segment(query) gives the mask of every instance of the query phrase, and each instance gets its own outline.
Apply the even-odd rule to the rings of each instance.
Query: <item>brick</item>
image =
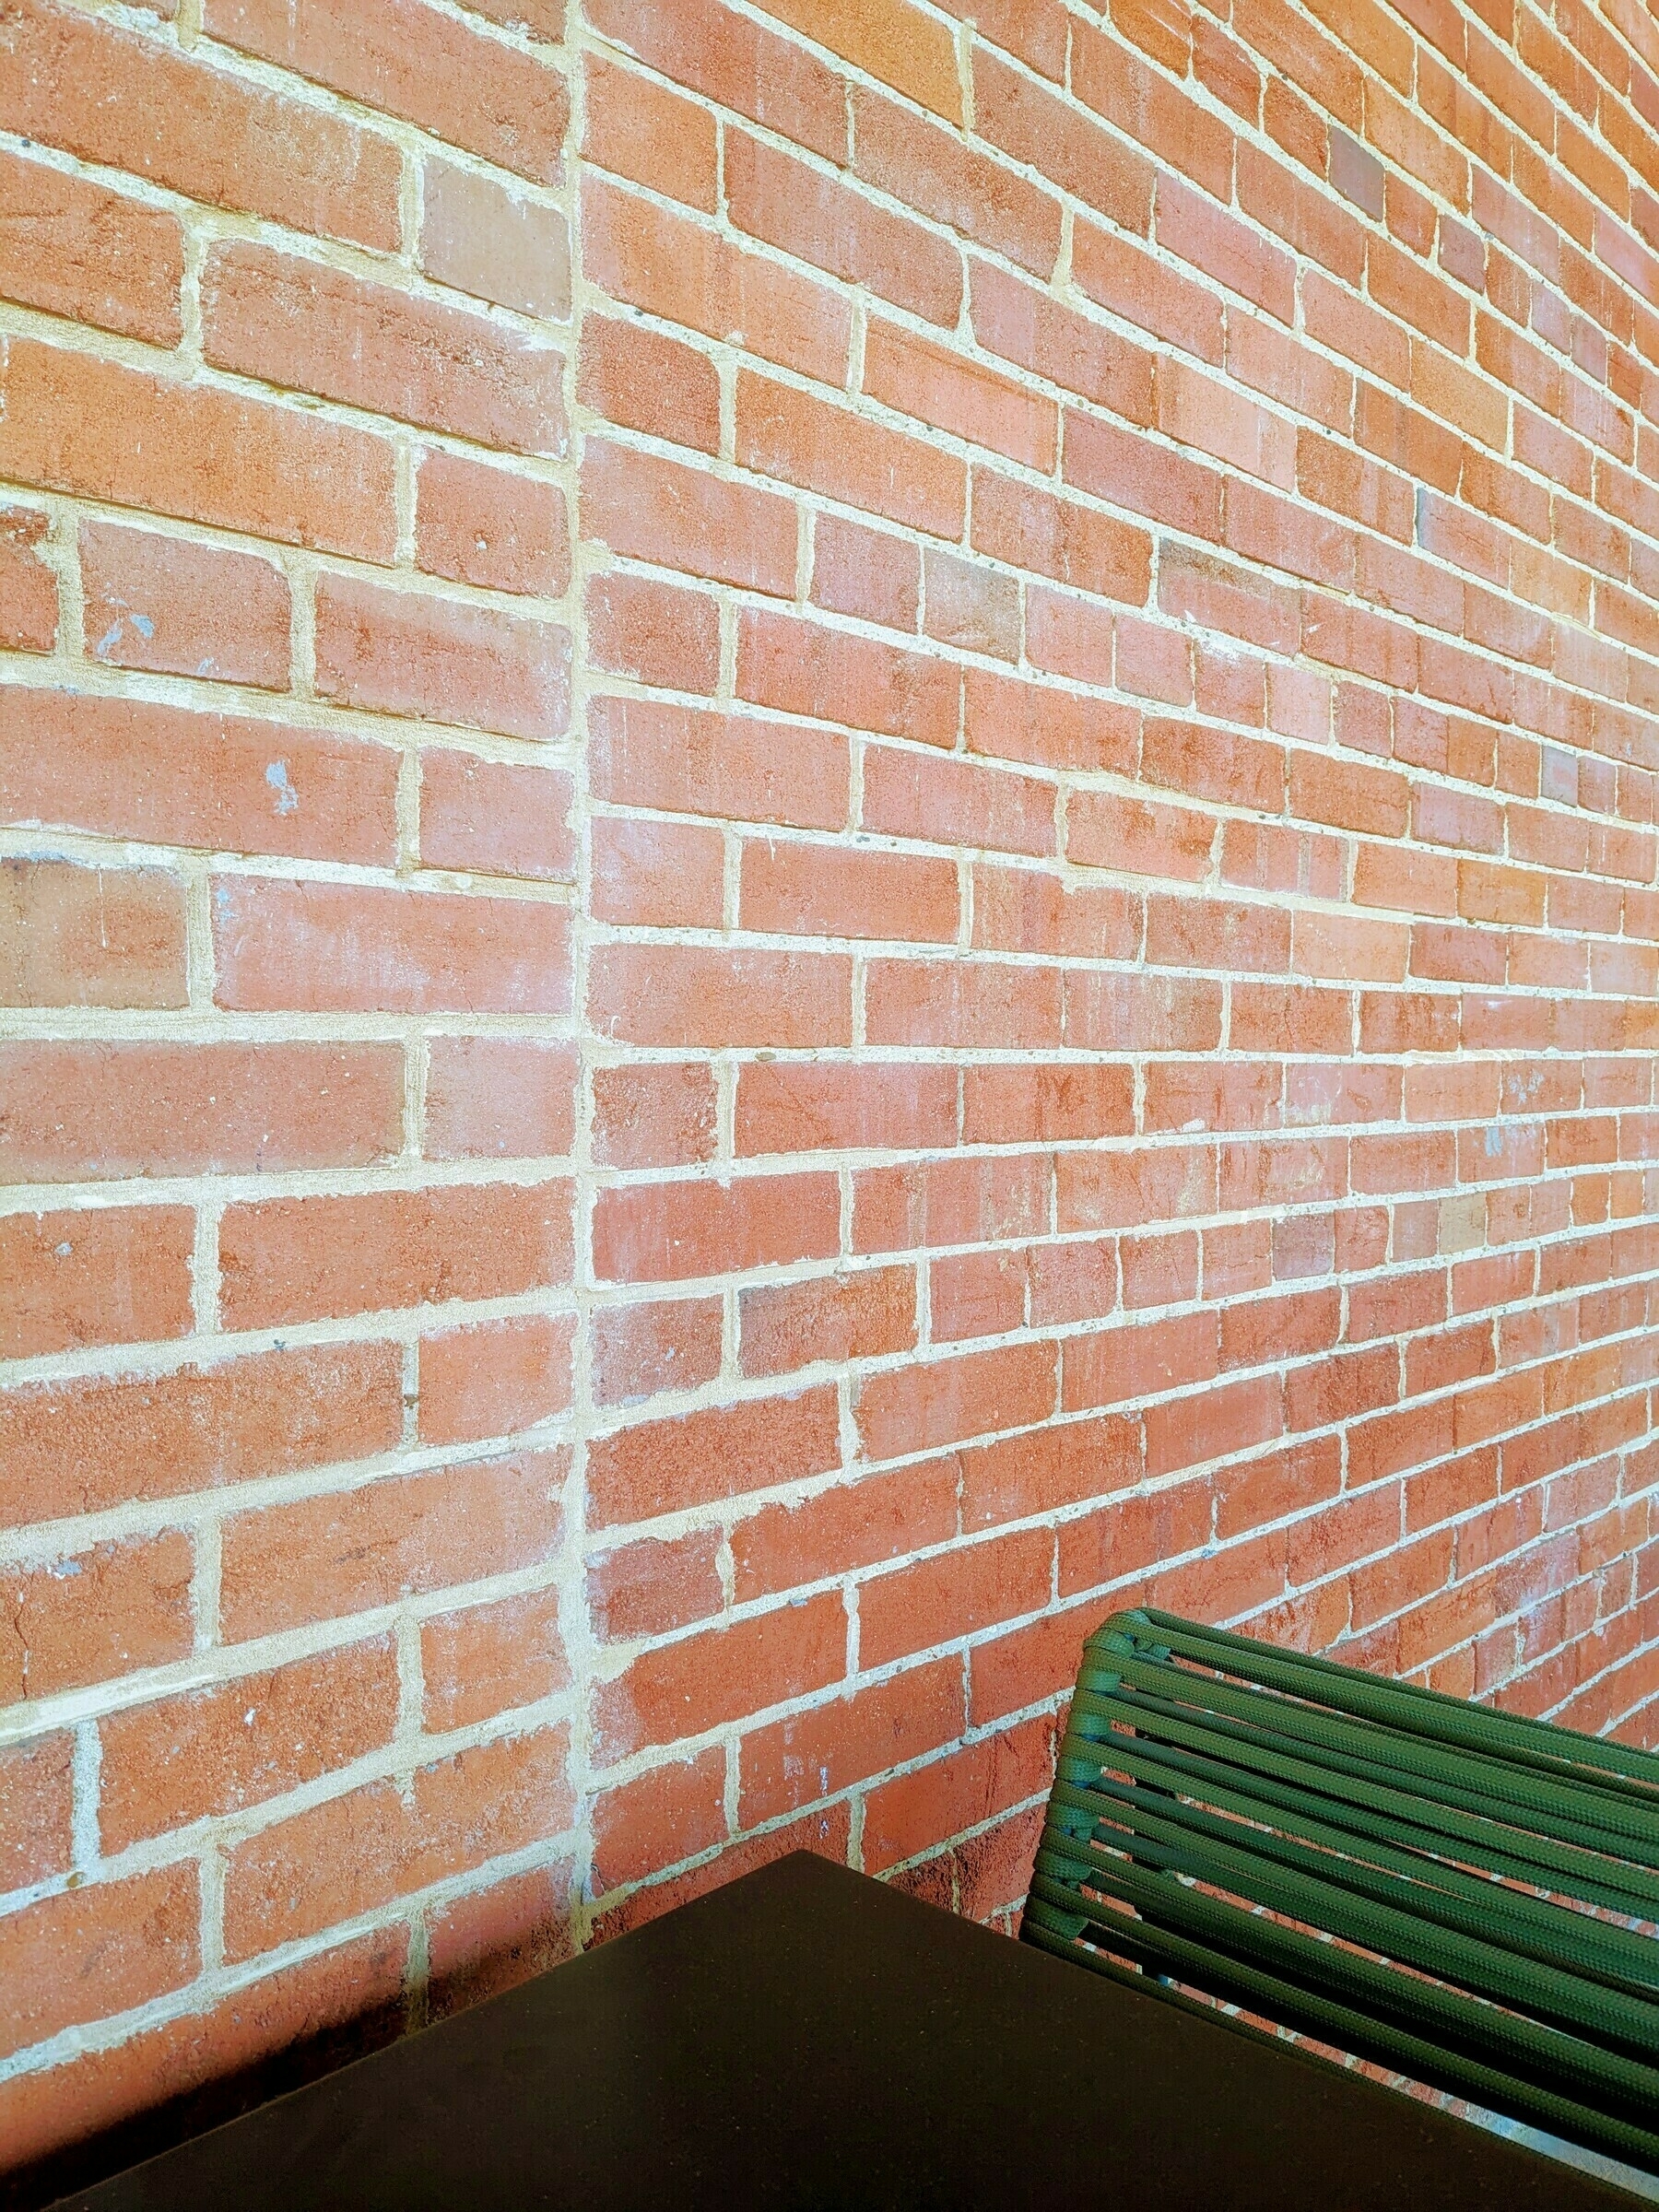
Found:
[[[443,1445],[509,1435],[536,1426],[568,1409],[571,1398],[571,1318],[530,1316],[479,1324],[422,1336],[419,1352],[418,1431],[422,1441]]]
[[[424,166],[419,256],[422,270],[440,283],[529,315],[558,322],[569,319],[571,301],[570,241],[563,214],[514,193],[493,181],[439,159],[429,159]]]
[[[721,1612],[724,1601],[718,1562],[719,1536],[714,1530],[702,1530],[680,1538],[643,1538],[590,1559],[586,1578],[587,1599],[595,1631],[602,1641],[623,1642],[661,1636]]]
[[[691,1390],[712,1380],[721,1370],[723,1344],[723,1301],[708,1298],[653,1300],[599,1310],[593,1319],[593,1389],[599,1405],[634,1405],[662,1391]]]
[[[911,527],[952,539],[960,536],[966,511],[966,468],[963,463],[928,443],[770,379],[742,370],[736,386],[736,460],[750,471],[828,496]]]
[[[916,1282],[909,1267],[890,1267],[815,1278],[800,1283],[745,1289],[739,1300],[740,1363],[746,1377],[782,1373],[823,1360],[841,1362],[911,1350],[916,1341]]]
[[[179,52],[177,48],[49,0],[20,0],[9,17],[0,55],[0,115],[7,130],[106,167],[137,175],[206,205],[259,215],[293,229],[389,252],[397,246],[400,154],[380,135]],[[100,249],[97,268],[103,285],[112,280]]]
[[[797,42],[711,0],[597,0],[591,18],[601,35],[674,83],[695,91],[833,160],[845,156],[846,128],[843,83],[839,75]]]
[[[909,218],[895,215],[841,182],[737,130],[725,137],[724,175],[729,214],[739,229],[938,325],[951,327],[959,311],[963,290],[960,255],[957,248]]]
[[[425,864],[478,874],[570,882],[576,873],[576,846],[571,820],[572,784],[568,773],[533,766],[486,761],[471,754],[429,747],[421,755],[420,848]]]
[[[0,1702],[10,1705],[185,1657],[194,1646],[194,1622],[189,1601],[194,1558],[188,1538],[172,1530],[155,1537],[114,1540],[48,1566],[10,1569],[0,1580],[5,1594],[5,1626],[0,1630]]]
[[[73,1820],[74,1807],[73,1736],[58,1733],[33,1743],[10,1746],[0,1758],[0,1876],[9,1892],[67,1875],[74,1862]]]
[[[594,1685],[593,1719],[597,1754],[609,1761],[651,1745],[673,1745],[729,1722],[826,1688],[844,1676],[846,1621],[839,1595],[829,1594],[783,1606],[724,1628],[707,1630],[642,1653],[620,1677]]]
[[[866,1024],[870,1042],[914,1047],[986,1045],[1029,1049],[1057,1045],[1061,1035],[1060,978],[1053,970],[1022,969],[1013,964],[980,967],[965,961],[940,962],[915,960],[873,962],[866,983]]]
[[[598,949],[590,974],[589,1016],[596,1031],[606,1038],[655,1046],[829,1046],[851,1042],[851,963],[844,956],[751,950],[729,952],[692,947],[614,946]]]
[[[398,1715],[398,1680],[393,1641],[382,1638],[108,1716],[100,1723],[100,1841],[111,1853],[215,1815],[237,1812],[313,1781],[389,1744]]]
[[[955,124],[962,122],[962,100],[954,42],[944,27],[904,0],[780,0],[771,12],[822,45]]]
[[[212,248],[202,276],[205,358],[218,366],[514,452],[558,455],[565,447],[561,354],[480,316],[347,276],[324,266],[249,243]]]
[[[416,563],[427,572],[486,588],[547,597],[561,596],[570,582],[570,537],[564,496],[557,486],[438,449],[421,454],[416,484]]]
[[[98,869],[60,862],[0,859],[0,1005],[14,1006],[93,1006],[114,1007],[178,1007],[186,1002],[183,897],[178,880],[160,870]]]
[[[584,322],[578,384],[578,398],[609,422],[712,453],[720,449],[720,384],[713,363],[700,351],[643,326],[594,315]]]
[[[122,1375],[19,1386],[0,1396],[0,1431],[10,1478],[7,1506],[15,1524],[101,1511],[121,1503],[176,1497],[383,1452],[396,1443],[402,1431],[400,1364],[394,1347],[371,1344],[260,1353],[143,1378]]]
[[[1072,104],[1058,98],[979,45],[974,50],[972,70],[975,133],[1020,164],[1028,165],[1125,229],[1146,234],[1150,216],[1154,171],[1143,154],[1109,134]]]
[[[289,684],[291,606],[288,578],[277,566],[262,559],[154,533],[85,523],[79,539],[85,629],[91,653],[107,665],[203,677],[284,691]]]
[[[653,1766],[634,1780],[601,1793],[594,1806],[594,1889],[601,1893],[701,1853],[727,1840],[724,1806],[724,1754],[715,1747],[690,1759]]]
[[[0,1318],[0,1354],[18,1359],[94,1347],[164,1340],[187,1335],[194,1324],[190,1279],[194,1216],[187,1206],[156,1206],[86,1214],[65,1211],[0,1216],[0,1264],[8,1292]]]
[[[861,1067],[813,1062],[761,1061],[744,1065],[740,1071],[735,1126],[738,1157],[848,1148],[892,1149],[950,1145],[955,1137],[957,1084],[954,1071],[943,1067],[891,1063]]]
[[[422,1622],[420,1641],[425,1725],[435,1734],[465,1726],[538,1702],[568,1688],[570,1673],[560,1632],[558,1592],[535,1590],[432,1617]]]
[[[240,1844],[230,1855],[226,1872],[225,1934],[227,1957],[239,1959],[294,1940],[525,1846],[569,1826],[572,1802],[565,1774],[567,1742],[563,1729],[544,1729],[525,1736],[496,1739],[418,1770],[406,1798],[392,1783],[378,1783],[292,1817]]]
[[[582,237],[585,274],[612,297],[719,340],[741,331],[747,349],[759,358],[834,384],[844,378],[851,339],[851,307],[830,288],[675,213],[588,176],[582,189]]]
[[[745,610],[739,624],[737,686],[741,697],[781,712],[813,712],[820,718],[946,748],[953,744],[959,722],[960,676],[943,656],[919,653],[771,610]]]
[[[1018,1802],[1043,1794],[1052,1778],[1053,1723],[1045,1716],[976,1740],[951,1758],[930,1762],[873,1789],[866,1798],[864,1853],[865,1870],[876,1873],[913,1855],[943,1834],[955,1834],[982,1825]]]
[[[8,2054],[74,2026],[103,2019],[189,1984],[200,1965],[198,1879],[193,1865],[88,1884],[42,1900],[0,1921],[0,1982],[8,1996],[0,2017],[0,2049]]]
[[[956,1548],[868,1580],[860,1588],[860,1665],[879,1666],[908,1653],[962,1638],[981,1629],[1044,1608],[1052,1593],[1055,1540],[1051,1530],[1032,1529]]]
[[[1024,1427],[1049,1418],[1056,1404],[1057,1363],[1054,1346],[1037,1343],[967,1354],[956,1359],[922,1364],[866,1379],[858,1388],[855,1416],[865,1455],[876,1460],[956,1442],[999,1430]]]
[[[43,1044],[0,1046],[0,1160],[20,1180],[45,1182],[160,1173],[244,1171],[302,1166],[361,1166],[394,1156],[401,1147],[403,1077],[400,1054],[386,1046]]]
[[[228,1008],[563,1014],[571,1006],[568,910],[537,900],[402,891],[329,883],[248,877],[218,879],[213,891],[218,1002]]]
[[[594,1143],[596,1160],[603,1166],[620,1168],[665,1168],[696,1164],[712,1158],[715,1147],[715,1093],[708,1067],[695,1063],[657,1063],[594,1070]]]
[[[841,1461],[834,1387],[821,1386],[794,1395],[747,1401],[620,1430],[589,1447],[589,1503],[594,1527],[641,1521],[795,1481],[836,1468]]]
[[[796,570],[796,529],[793,506],[778,495],[705,476],[678,464],[601,441],[590,441],[582,472],[582,532],[620,554],[693,574],[783,596],[794,594]]]
[[[567,1281],[571,1266],[571,1195],[568,1182],[545,1184],[461,1184],[406,1191],[382,1191],[353,1197],[315,1196],[233,1204],[222,1215],[219,1232],[220,1306],[228,1327],[253,1327],[382,1309],[442,1303],[453,1299],[511,1295]]]
[[[744,844],[739,900],[740,925],[751,931],[772,934],[953,942],[958,931],[959,905],[956,868],[950,862],[921,855],[851,851],[802,841],[749,841]]]
[[[1150,583],[1150,543],[1143,532],[1074,502],[1056,500],[1050,492],[985,472],[975,475],[972,541],[975,548],[1008,564],[1051,577],[1091,594],[1135,606],[1144,605]]]
[[[811,597],[814,605],[832,612],[855,616],[899,629],[914,631],[919,619],[921,563],[918,548],[904,538],[873,530],[838,516],[822,512],[815,517]]]
[[[8,154],[0,162],[0,296],[158,346],[177,346],[182,335],[183,237],[176,217],[54,169]],[[17,102],[18,89],[0,56],[0,114]],[[52,19],[36,18],[37,30]]]
[[[567,1460],[559,1453],[527,1453],[512,1458],[375,1481],[340,1495],[324,1495],[234,1515],[225,1523],[220,1607],[223,1633],[231,1641],[262,1636],[312,1621],[395,1604],[406,1598],[535,1565],[549,1559],[560,1537],[559,1496]]]
[[[725,903],[725,840],[716,828],[625,816],[601,818],[592,825],[591,902],[597,919],[620,925],[722,927]]]
[[[567,1858],[519,1877],[498,1881],[440,1910],[428,1908],[429,2018],[439,2020],[516,1986],[573,1956],[574,1943],[570,1924],[571,1863]]]
[[[588,654],[598,666],[645,684],[712,696],[719,677],[719,609],[710,595],[627,573],[616,572],[593,578],[586,587],[584,606]]]
[[[24,506],[0,506],[0,645],[8,650],[51,653],[58,641],[59,613],[57,579],[39,549],[47,534],[51,518],[40,509]]]
[[[1031,855],[1044,855],[1055,852],[1056,788],[1050,782],[971,760],[936,758],[887,747],[865,749],[862,826],[888,835]]]
[[[513,1040],[443,1037],[431,1040],[426,1091],[423,1150],[433,1159],[559,1157],[568,1154],[573,1138],[575,1062],[571,1048]]]
[[[214,525],[253,531],[276,540],[384,562],[394,551],[394,459],[391,443],[380,436],[300,409],[156,374],[12,335],[0,341],[0,473],[12,480]]]
[[[594,792],[601,800],[743,821],[774,821],[802,828],[836,829],[846,825],[852,782],[847,739],[830,733],[783,725],[758,717],[688,710],[663,701],[596,700],[590,711],[590,757]]]
[[[347,25],[324,0],[208,0],[204,25],[213,37],[340,92],[370,108],[400,117],[537,183],[558,183],[571,102],[564,78],[539,54],[488,38],[419,0],[372,0]]]
[[[597,53],[586,57],[583,160],[616,172],[707,213],[714,213],[717,202],[717,124],[711,112]]]
[[[740,1809],[745,1821],[764,1820],[936,1750],[960,1735],[965,1721],[960,1665],[943,1661],[918,1666],[881,1683],[870,1685],[744,1736],[741,1748]]]
[[[915,1464],[893,1474],[861,1473],[853,1482],[836,1484],[801,1503],[766,1505],[738,1523],[732,1535],[735,1593],[740,1602],[903,1556],[916,1547],[947,1540],[957,1533],[956,1474],[948,1460]]]
[[[959,135],[924,121],[860,84],[852,90],[854,126],[854,173],[892,197],[1044,277],[1053,270],[1058,253],[1061,218],[1057,201],[1008,167],[963,144]]]
[[[1056,457],[1059,413],[1054,402],[1029,394],[1012,380],[973,364],[961,363],[949,348],[918,337],[896,324],[875,320],[866,333],[863,371],[863,390],[880,402],[1046,475],[1052,473]]]

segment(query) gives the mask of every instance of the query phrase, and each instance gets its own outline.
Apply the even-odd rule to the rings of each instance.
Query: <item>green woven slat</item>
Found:
[[[1116,1616],[1088,1640],[1027,1909],[1028,1939],[1190,2007],[1166,1979],[1582,2143],[1659,2171],[1659,1942],[1647,1924],[1659,1918],[1659,1758],[1517,1716],[1495,1713],[1150,1611]]]

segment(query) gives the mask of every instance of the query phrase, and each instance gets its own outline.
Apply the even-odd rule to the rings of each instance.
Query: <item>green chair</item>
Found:
[[[1659,2172],[1659,1757],[1291,1653],[1150,1609],[1118,1613],[1088,1639],[1024,1917],[1023,1940],[1189,2008],[1222,2005],[1629,2164]]]

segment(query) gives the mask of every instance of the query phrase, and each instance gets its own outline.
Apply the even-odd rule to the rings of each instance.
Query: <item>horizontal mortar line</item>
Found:
[[[0,1711],[0,1743],[18,1744],[191,1692],[227,1689],[245,1679],[335,1652],[342,1653],[393,1634],[405,1620],[419,1625],[520,1596],[558,1590],[563,1557],[523,1568],[412,1594],[359,1612],[300,1623],[241,1641],[218,1643],[182,1660],[143,1668],[76,1689],[55,1692]],[[553,1705],[575,1694],[567,1688],[536,1703]]]

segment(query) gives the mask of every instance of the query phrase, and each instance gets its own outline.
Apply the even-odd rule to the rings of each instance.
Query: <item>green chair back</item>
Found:
[[[1149,1609],[1118,1613],[1088,1639],[1024,1917],[1024,1940],[1180,2005],[1221,2005],[1650,2171],[1659,2165],[1659,1756],[1316,1660]]]

